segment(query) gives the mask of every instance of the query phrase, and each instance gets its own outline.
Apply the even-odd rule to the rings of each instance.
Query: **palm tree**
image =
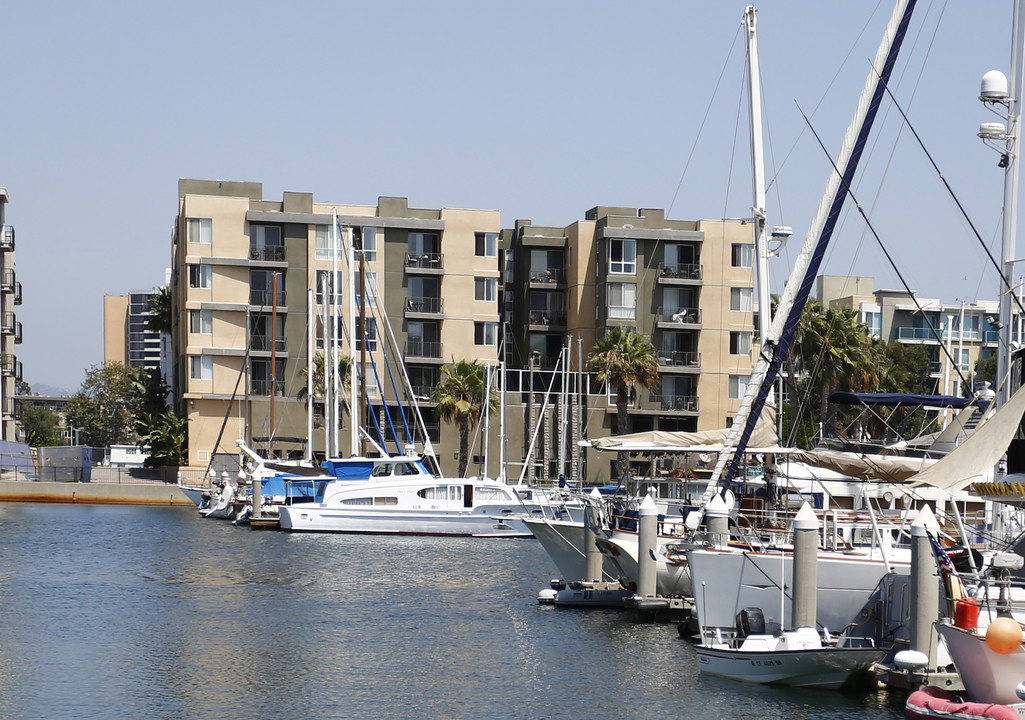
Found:
[[[659,367],[655,349],[647,338],[629,328],[613,327],[603,339],[595,343],[588,357],[589,367],[596,372],[598,382],[607,382],[616,392],[617,424],[617,435],[628,432],[629,417],[627,412],[631,391],[637,383],[650,390],[659,384]],[[623,478],[628,472],[629,453],[621,450],[617,456],[617,474]]]
[[[313,393],[314,399],[322,398],[325,391],[324,372],[325,362],[324,353],[316,352],[313,359]],[[338,360],[338,375],[347,389],[350,385],[350,358],[346,356],[340,356]],[[304,401],[304,406],[307,406],[308,383],[303,382],[295,395],[297,399]],[[299,370],[299,375],[305,379],[308,374],[308,368],[305,367]]]
[[[170,286],[162,286],[148,300],[149,307],[151,314],[146,321],[148,329],[155,332],[171,332],[173,325],[172,296]]]
[[[491,392],[485,400],[484,387],[484,367],[476,361],[454,360],[451,366],[442,367],[442,378],[431,398],[437,403],[436,413],[440,419],[457,424],[460,437],[458,471],[459,477],[463,477],[467,468],[469,455],[469,434],[471,425],[479,420],[486,407],[489,414],[495,411],[496,399]]]

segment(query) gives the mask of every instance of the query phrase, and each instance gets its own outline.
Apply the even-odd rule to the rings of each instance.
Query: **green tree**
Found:
[[[459,446],[458,475],[464,477],[469,457],[469,437],[470,427],[481,418],[485,408],[489,414],[495,411],[496,399],[492,392],[485,399],[484,380],[484,367],[476,361],[454,360],[451,366],[443,366],[441,380],[433,395],[433,400],[437,402],[436,413],[441,420],[457,423],[460,442]]]
[[[150,446],[150,464],[157,467],[166,466],[178,467],[187,464],[188,451],[187,446],[187,419],[180,417],[169,409],[164,413],[151,420],[147,426],[145,434],[140,434],[136,444],[140,446]]]
[[[59,423],[57,416],[50,410],[43,406],[30,403],[23,404],[21,422],[28,444],[33,447],[56,446],[62,444],[57,432]]]
[[[325,359],[323,352],[316,352],[313,359],[313,396],[315,400],[322,400],[325,392],[325,377],[324,373]],[[338,374],[345,388],[349,388],[350,384],[351,367],[350,358],[346,356],[340,356],[338,360]],[[296,393],[296,398],[303,401],[306,406],[308,390],[308,382],[303,382]],[[305,380],[308,375],[308,368],[304,367],[299,371],[299,375]]]
[[[141,370],[129,367],[119,362],[94,365],[87,369],[86,377],[77,393],[67,402],[66,419],[68,426],[79,430],[79,439],[82,444],[98,447],[134,442],[135,428],[139,403],[137,387],[143,379]]]
[[[149,306],[151,314],[147,320],[147,326],[151,331],[171,333],[173,326],[173,314],[171,290],[170,286],[162,286],[149,299]]]
[[[597,341],[588,356],[589,367],[597,373],[597,380],[602,383],[607,382],[616,393],[617,423],[617,434],[629,433],[629,421],[628,408],[631,392],[637,383],[650,390],[658,386],[659,379],[659,366],[655,349],[647,339],[630,328],[613,327],[602,340]],[[628,472],[629,452],[622,451],[617,454],[616,466],[618,475],[623,478]]]

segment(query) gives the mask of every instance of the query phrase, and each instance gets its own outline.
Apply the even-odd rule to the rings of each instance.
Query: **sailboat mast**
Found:
[[[762,107],[760,73],[756,27],[756,11],[754,5],[746,7],[745,18],[748,40],[747,50],[750,124],[753,196],[753,209],[755,229],[755,262],[759,312],[758,331],[760,341],[764,342],[769,330],[771,305],[768,272],[769,253],[768,249],[764,158],[761,111]]]
[[[898,0],[862,92],[856,112],[846,131],[835,169],[831,172],[817,211],[785,288],[749,383],[701,501],[702,508],[707,504],[722,477],[726,462],[731,462],[724,481],[729,482],[738,470],[742,457],[773,383],[786,357],[800,317],[842,209],[846,195],[843,189],[851,184],[892,71],[917,0]],[[688,525],[701,519],[696,513],[693,520],[688,516]]]
[[[304,450],[304,459],[312,464],[313,454],[314,406],[314,369],[315,335],[315,317],[314,294],[313,289],[307,289],[307,296],[307,348],[307,425],[306,444]]]
[[[1020,0],[1014,2],[1014,11],[1009,88],[1006,146],[1002,161],[1005,170],[1004,185],[1002,239],[1002,281],[1000,286],[999,319],[1002,331],[1006,334],[1005,341],[998,344],[997,372],[997,406],[1003,405],[1010,397],[1010,351],[1008,344],[1011,337],[1011,327],[1013,294],[1019,176],[1019,155],[1020,145],[1019,132],[1022,100],[1025,96],[1025,13]]]

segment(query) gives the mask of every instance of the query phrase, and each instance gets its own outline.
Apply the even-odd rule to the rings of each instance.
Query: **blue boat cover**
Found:
[[[295,498],[315,498],[316,488],[314,479],[301,476],[283,476],[279,475],[263,479],[261,483],[263,497],[276,496]]]
[[[834,392],[828,396],[828,402],[837,404],[858,405],[914,405],[941,408],[964,408],[976,402],[976,398],[966,398],[954,396],[909,394],[899,393],[868,393]]]
[[[373,466],[373,462],[369,460],[365,461],[357,461],[349,460],[339,461],[325,460],[321,465],[328,473],[341,480],[352,479],[366,479],[370,477]]]

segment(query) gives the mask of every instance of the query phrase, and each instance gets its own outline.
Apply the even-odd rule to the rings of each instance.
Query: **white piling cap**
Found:
[[[929,532],[937,533],[940,528],[931,509],[928,505],[924,505],[911,525],[911,532],[912,536],[923,537]]]
[[[819,526],[818,520],[814,512],[809,503],[805,500],[794,519],[793,526],[795,530],[818,530]]]
[[[590,493],[589,492],[589,497],[593,499],[600,499],[602,496],[597,487],[593,487]]]
[[[719,493],[715,493],[709,502],[705,509],[705,514],[710,517],[727,517],[729,510],[727,505]]]
[[[646,494],[639,507],[639,516],[655,516],[658,514],[658,510],[657,506],[650,496]]]

